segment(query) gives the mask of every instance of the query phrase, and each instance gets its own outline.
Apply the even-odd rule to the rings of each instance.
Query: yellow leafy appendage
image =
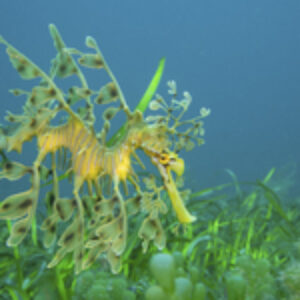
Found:
[[[201,137],[204,133],[201,119],[210,112],[202,108],[199,116],[189,120],[181,120],[192,99],[186,91],[182,100],[176,100],[177,93],[175,81],[169,82],[169,94],[173,95],[170,107],[160,95],[150,103],[150,109],[163,111],[164,115],[149,116],[145,119],[140,111],[130,111],[124,96],[115,78],[93,38],[87,36],[86,45],[95,52],[83,53],[76,49],[66,47],[54,24],[49,26],[58,54],[52,62],[49,74],[44,72],[30,60],[0,36],[0,43],[4,44],[12,64],[23,79],[39,78],[41,82],[30,91],[16,89],[11,91],[17,96],[22,95],[27,97],[21,116],[9,112],[6,119],[15,124],[12,128],[0,128],[0,149],[2,153],[14,150],[21,152],[23,143],[37,137],[38,155],[31,167],[16,162],[4,160],[0,178],[16,180],[29,173],[32,177],[31,188],[27,191],[9,196],[0,203],[0,219],[15,220],[7,245],[12,246],[18,245],[25,237],[30,229],[37,208],[40,190],[40,182],[46,180],[51,176],[52,190],[46,196],[49,216],[42,223],[41,228],[44,232],[43,244],[47,247],[52,246],[57,237],[57,227],[60,222],[70,221],[56,243],[61,246],[48,266],[53,268],[68,253],[73,252],[76,273],[88,268],[100,254],[105,253],[113,272],[118,272],[121,267],[120,258],[126,246],[128,214],[144,213],[145,218],[139,231],[139,237],[143,239],[143,247],[145,252],[151,239],[160,248],[165,247],[165,237],[159,217],[160,213],[166,213],[166,207],[161,197],[162,190],[166,189],[180,223],[190,223],[196,219],[186,209],[171,173],[173,171],[180,177],[184,171],[184,161],[176,155],[182,148],[191,149],[196,141],[200,145],[203,141]],[[144,167],[136,152],[140,148],[157,168],[162,178],[163,183],[162,187],[157,186],[154,177],[144,177],[144,183],[140,183],[139,176],[134,172],[133,161]],[[103,68],[112,80],[97,91],[90,89],[79,65],[97,69]],[[107,138],[111,120],[119,113],[124,113],[127,119],[125,135],[112,146],[107,146]],[[60,197],[57,167],[68,164],[66,175],[73,180],[73,195],[69,198]],[[103,113],[103,129],[97,134],[94,129],[95,117],[93,104],[110,105]],[[54,79],[67,77],[72,75],[78,76],[80,86],[73,86],[66,92],[57,86]],[[53,164],[48,169],[43,163],[49,153]],[[57,115],[65,112],[63,122],[57,123]],[[176,130],[180,126],[184,127],[183,133]],[[77,111],[73,111],[74,104],[78,107]],[[77,62],[73,56],[78,56]]]

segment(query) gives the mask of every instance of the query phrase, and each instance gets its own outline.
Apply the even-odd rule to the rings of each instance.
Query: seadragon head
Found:
[[[182,176],[184,172],[184,160],[175,153],[170,151],[165,150],[160,153],[146,152],[151,158],[152,163],[156,166],[159,171],[164,183],[166,189],[170,198],[173,208],[175,211],[179,221],[184,224],[186,223],[190,223],[196,220],[196,217],[190,214],[186,208],[181,196],[176,185],[172,175],[172,171],[178,176]]]
[[[173,89],[173,93],[172,105],[168,106],[161,96],[159,96],[149,104],[151,108],[165,110],[166,116],[147,117],[145,122],[142,118],[139,118],[138,126],[132,126],[132,128],[138,128],[138,130],[134,129],[131,130],[131,138],[129,138],[135,147],[143,150],[146,155],[150,157],[152,163],[157,167],[162,179],[166,190],[168,194],[179,221],[184,224],[190,223],[196,220],[196,217],[190,214],[186,208],[177,186],[174,180],[172,172],[178,176],[182,176],[184,172],[184,160],[178,156],[178,152],[184,148],[190,151],[196,141],[199,145],[203,143],[203,139],[196,136],[199,135],[203,135],[202,121],[199,120],[209,115],[209,110],[202,109],[200,115],[191,120],[183,121],[181,120],[191,101],[191,95],[185,91],[183,99],[179,101],[175,99],[177,93],[174,81],[168,83],[169,87]],[[185,125],[184,133],[177,128]]]
[[[165,188],[167,191],[171,201],[173,208],[175,211],[179,221],[182,223],[190,223],[196,220],[196,218],[190,214],[186,208],[173,178],[172,173],[173,172],[178,176],[182,176],[184,172],[184,160],[178,156],[178,154],[169,150],[168,146],[170,143],[168,139],[167,132],[167,127],[163,126],[159,126],[155,128],[150,127],[149,134],[145,134],[143,141],[141,145],[142,150],[150,157],[151,161],[157,168],[163,180]],[[154,142],[148,142],[154,140]]]

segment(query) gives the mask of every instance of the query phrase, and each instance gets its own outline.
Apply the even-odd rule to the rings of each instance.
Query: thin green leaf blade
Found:
[[[140,101],[135,110],[139,110],[140,111],[143,113],[147,108],[154,95],[161,80],[162,75],[164,70],[165,64],[165,57],[163,57],[160,61],[157,69],[149,85]]]
[[[162,58],[161,58],[158,66],[154,75],[143,96],[139,102],[135,109],[135,111],[139,111],[143,113],[147,108],[155,93],[161,80],[165,65],[165,57],[164,57]],[[111,146],[118,142],[124,135],[126,131],[126,121],[119,129],[110,139],[107,143],[107,146]]]

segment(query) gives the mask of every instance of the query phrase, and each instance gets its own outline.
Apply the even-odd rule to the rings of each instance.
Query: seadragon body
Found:
[[[48,153],[52,156],[51,174],[53,178],[53,188],[48,196],[51,204],[49,217],[43,222],[41,229],[45,231],[44,244],[47,248],[52,245],[56,239],[58,223],[71,221],[57,241],[60,248],[48,266],[53,268],[68,252],[73,252],[77,272],[90,266],[100,253],[105,253],[113,271],[118,272],[121,266],[120,257],[126,247],[128,206],[133,207],[132,212],[144,211],[148,213],[139,232],[145,251],[150,240],[154,240],[158,247],[164,247],[165,239],[159,215],[163,210],[160,195],[161,189],[154,184],[149,184],[153,192],[144,192],[134,171],[132,164],[133,159],[143,166],[135,151],[140,148],[158,169],[163,181],[163,188],[166,189],[178,218],[181,223],[190,223],[196,219],[186,209],[171,173],[182,175],[184,170],[184,161],[176,154],[190,139],[191,130],[199,130],[202,124],[198,119],[182,122],[180,120],[189,103],[188,98],[181,102],[174,99],[175,107],[183,109],[177,118],[172,115],[174,107],[167,107],[163,99],[156,100],[155,105],[167,112],[167,116],[148,123],[140,111],[130,111],[118,83],[108,66],[94,39],[87,37],[86,45],[97,52],[85,54],[75,49],[67,49],[54,24],[50,26],[50,31],[59,54],[52,63],[50,74],[44,72],[31,61],[12,46],[0,36],[0,43],[5,44],[11,62],[23,79],[41,78],[41,83],[30,91],[12,90],[16,96],[27,95],[23,115],[8,114],[7,120],[18,125],[11,134],[0,134],[0,150],[8,152],[14,150],[21,152],[23,143],[37,137],[38,155],[31,168],[16,162],[7,161],[3,165],[0,177],[12,180],[17,180],[27,173],[32,174],[32,187],[27,191],[9,196],[0,203],[0,219],[16,219],[7,244],[11,246],[18,245],[28,233],[37,208],[40,190],[40,181],[44,179],[45,169],[43,162]],[[61,198],[56,170],[57,155],[63,150],[68,150],[70,165],[68,171],[73,177],[73,198]],[[79,55],[78,63],[84,66],[97,69],[104,68],[112,80],[98,91],[94,91],[89,88],[86,80],[72,55]],[[121,111],[126,114],[127,120],[119,138],[110,146],[106,139],[111,119]],[[91,99],[94,95],[97,104],[110,104],[120,100],[120,107],[110,107],[103,113],[104,125],[102,131],[97,134],[93,128],[95,118]],[[53,77],[63,78],[75,74],[81,83],[81,87],[72,87],[67,94],[57,87]],[[127,185],[128,181],[135,189],[135,195],[125,201],[123,194],[119,188],[122,181],[126,195],[128,192]],[[68,117],[62,124],[52,126],[51,122],[59,112],[65,112]],[[104,196],[103,189],[107,178],[112,182],[113,188],[108,197]],[[76,113],[70,105],[84,99],[86,105]],[[179,133],[176,128],[181,125],[193,125],[183,133]],[[92,218],[87,220],[85,214],[86,207],[92,207]],[[86,182],[89,195],[82,195],[81,190]],[[169,150],[173,143],[174,151]],[[168,124],[173,120],[173,126]],[[181,143],[175,141],[177,137]]]

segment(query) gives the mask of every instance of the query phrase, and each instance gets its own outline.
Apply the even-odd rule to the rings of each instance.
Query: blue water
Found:
[[[202,106],[209,107],[213,113],[206,120],[206,145],[185,155],[189,183],[200,188],[231,180],[224,171],[227,167],[235,172],[239,179],[250,181],[265,175],[271,167],[279,167],[290,162],[299,164],[300,142],[299,136],[300,124],[300,0],[260,0],[195,1],[139,0],[103,0],[67,1],[16,0],[2,1],[0,9],[0,34],[47,71],[55,52],[48,31],[48,23],[55,23],[68,46],[85,50],[84,39],[87,34],[95,37],[123,89],[130,106],[134,107],[142,95],[161,57],[166,56],[166,68],[159,92],[166,95],[166,80],[176,79],[179,90],[188,90],[193,96],[192,110],[189,115],[197,114]],[[9,63],[3,46],[0,50],[0,91],[1,121],[6,110],[20,111],[24,100],[15,98],[6,90],[17,87],[29,87],[30,83],[22,81]],[[35,146],[31,143],[23,152],[31,160]],[[94,87],[100,87],[103,83],[95,72],[92,80]]]

